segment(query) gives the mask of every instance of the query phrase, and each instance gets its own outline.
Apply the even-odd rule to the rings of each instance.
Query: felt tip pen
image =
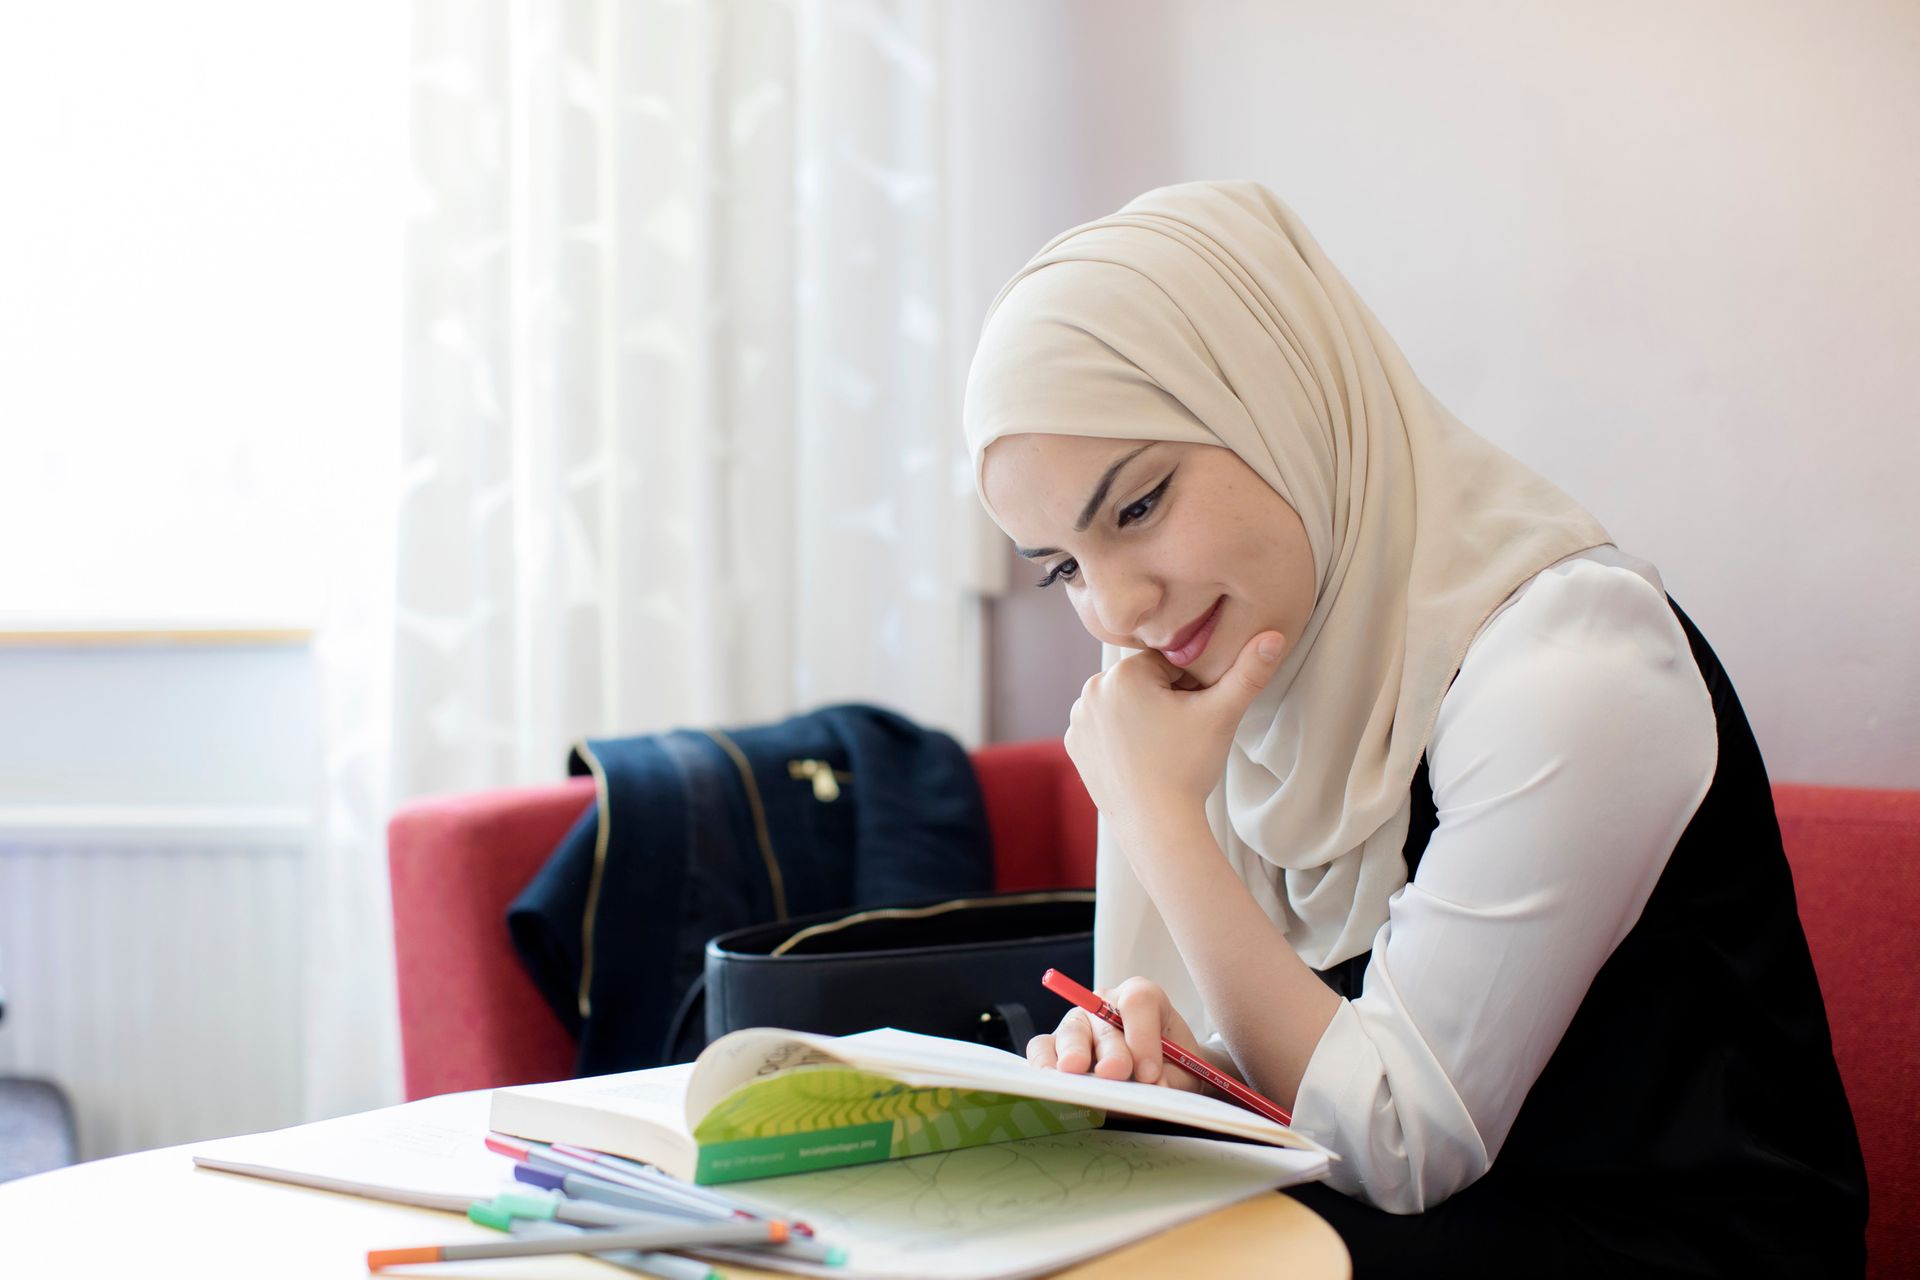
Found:
[[[559,1191],[569,1196],[634,1213],[698,1222],[715,1221],[751,1221],[758,1220],[700,1203],[678,1201],[618,1184],[537,1163],[520,1162],[512,1172],[517,1181],[545,1190]]]
[[[716,1206],[707,1199],[689,1194],[684,1185],[672,1180],[642,1184],[636,1179],[597,1167],[591,1162],[555,1151],[547,1144],[517,1139],[491,1132],[484,1141],[489,1149],[522,1163],[582,1178],[581,1190],[568,1189],[569,1193],[613,1203],[636,1203],[640,1208],[653,1203],[671,1203],[685,1206],[689,1211],[711,1216],[758,1220],[761,1216],[738,1206]],[[626,1194],[618,1198],[603,1193],[619,1189]]]
[[[562,1187],[567,1193],[616,1204],[639,1203],[641,1208],[655,1202],[684,1206],[689,1213],[768,1221],[769,1215],[715,1192],[682,1181],[653,1168],[582,1148],[518,1139],[495,1132],[488,1135],[485,1143],[490,1149],[536,1167],[569,1174],[585,1179],[578,1187]],[[788,1222],[789,1229],[800,1236],[813,1236],[813,1228],[804,1222]],[[516,1173],[517,1178],[536,1185],[556,1185]],[[630,1197],[607,1194],[612,1186],[629,1190]],[[643,1202],[633,1202],[631,1196],[643,1197]]]
[[[415,1263],[588,1253],[630,1249],[649,1250],[698,1248],[707,1246],[779,1243],[788,1237],[783,1223],[715,1222],[678,1224],[666,1227],[613,1228],[483,1243],[463,1242],[368,1251],[366,1263],[370,1272]]]
[[[704,1201],[717,1207],[757,1217],[762,1215],[724,1194],[675,1178],[650,1165],[608,1153],[561,1143],[551,1143],[550,1148],[553,1153],[588,1162],[595,1167],[594,1176],[642,1187],[665,1186],[677,1194]],[[812,1229],[807,1223],[795,1221],[788,1224],[800,1235],[813,1235]]]
[[[529,1201],[529,1216],[548,1216],[545,1206],[556,1206],[549,1215],[561,1221],[596,1226],[629,1223],[678,1221],[685,1222],[742,1221],[730,1214],[704,1205],[684,1205],[650,1200],[645,1196],[616,1185],[523,1163],[516,1166],[513,1174],[518,1181],[545,1190],[558,1190],[587,1202],[583,1203],[539,1197],[497,1196],[492,1203],[495,1208],[522,1199]],[[793,1224],[774,1217],[757,1220],[787,1226],[791,1233],[786,1242],[777,1245],[753,1246],[756,1251],[769,1250],[791,1258],[841,1266],[847,1255],[843,1247],[826,1245],[810,1237],[801,1237]]]
[[[1290,1112],[1163,1036],[1161,1042],[1163,1054],[1171,1061],[1224,1092],[1241,1105],[1282,1125],[1290,1126],[1292,1122]],[[1043,986],[1061,996],[1091,1015],[1100,1018],[1116,1028],[1124,1030],[1124,1024],[1118,1012],[1111,1003],[1054,969],[1047,969],[1041,980]]]
[[[608,1250],[593,1255],[601,1260],[637,1273],[657,1277],[661,1280],[721,1280],[720,1273],[706,1263],[669,1253],[637,1250]],[[525,1238],[556,1238],[567,1235],[577,1235],[586,1228],[553,1221],[519,1216],[497,1210],[491,1205],[476,1202],[468,1209],[468,1216],[474,1222]]]
[[[587,1148],[553,1142],[546,1147],[553,1156],[588,1162],[591,1167],[590,1176],[634,1187],[639,1190],[661,1190],[676,1197],[707,1204],[717,1209],[753,1218],[760,1218],[764,1215],[728,1196],[674,1177],[651,1165]],[[813,1230],[807,1223],[794,1221],[788,1224],[799,1235],[812,1236]]]
[[[546,1195],[506,1193],[495,1196],[491,1202],[481,1202],[493,1211],[521,1218],[550,1220],[583,1227],[682,1223],[692,1220],[684,1215],[668,1212],[658,1212],[591,1201]]]

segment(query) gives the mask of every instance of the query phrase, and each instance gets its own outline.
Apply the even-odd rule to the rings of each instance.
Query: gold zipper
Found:
[[[851,782],[852,776],[849,772],[833,770],[829,762],[816,759],[797,759],[788,761],[789,776],[795,780],[810,779],[816,800],[823,803],[829,803],[838,799],[841,793],[839,782]]]
[[[594,781],[596,794],[597,826],[593,865],[588,888],[582,923],[582,962],[577,1003],[579,1015],[583,1020],[590,1017],[590,987],[594,964],[594,928],[609,842],[610,813],[607,782],[602,766],[584,739],[574,744],[574,750],[586,761]]]
[[[763,806],[750,764],[736,744],[722,731],[709,729],[704,731],[728,754],[740,772],[754,822],[755,833],[770,881],[776,920],[782,921],[788,918],[784,881],[771,842]]]
[[[836,932],[868,920],[885,919],[921,919],[976,905],[1019,905],[1044,902],[1094,902],[1094,890],[1056,890],[1010,895],[956,899],[917,908],[881,908],[862,911],[834,920],[806,927],[792,935],[768,953],[773,957],[780,956],[807,939]]]

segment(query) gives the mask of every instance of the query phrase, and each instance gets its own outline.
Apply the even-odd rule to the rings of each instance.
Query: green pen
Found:
[[[487,1210],[493,1214],[585,1227],[639,1226],[651,1223],[679,1223],[673,1216],[648,1215],[645,1211],[574,1199],[503,1192],[488,1205],[475,1204],[474,1208]],[[775,1252],[791,1258],[836,1266],[844,1265],[848,1255],[843,1247],[790,1236],[784,1243],[745,1247],[755,1252]]]
[[[671,1213],[653,1214],[645,1210],[576,1199],[520,1193],[501,1193],[490,1203],[493,1209],[516,1217],[555,1221],[565,1224],[586,1227],[661,1225],[683,1225],[685,1219]]]
[[[469,1206],[468,1217],[474,1222],[524,1238],[550,1238],[587,1233],[586,1227],[553,1220],[550,1211],[543,1215],[525,1215],[497,1206],[500,1199],[527,1202],[520,1207],[531,1207],[537,1198],[520,1196],[501,1196],[493,1204],[475,1202]],[[621,1249],[591,1255],[628,1270],[666,1280],[724,1280],[720,1272],[703,1262],[664,1252]]]

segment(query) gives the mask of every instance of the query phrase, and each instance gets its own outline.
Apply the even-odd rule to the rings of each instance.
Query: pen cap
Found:
[[[476,1201],[468,1207],[467,1215],[470,1220],[478,1224],[500,1231],[511,1231],[514,1215],[491,1204]]]
[[[515,1217],[534,1219],[554,1219],[559,1203],[556,1198],[509,1193],[501,1193],[492,1202],[492,1207]]]

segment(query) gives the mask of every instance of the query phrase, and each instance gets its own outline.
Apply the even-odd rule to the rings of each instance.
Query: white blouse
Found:
[[[1562,561],[1529,580],[1483,625],[1442,703],[1426,757],[1438,820],[1412,881],[1396,893],[1374,942],[1359,998],[1343,1002],[1313,1053],[1297,1095],[1294,1126],[1342,1155],[1327,1180],[1338,1189],[1394,1213],[1414,1213],[1436,1205],[1485,1174],[1598,971],[1634,925],[1679,838],[1704,797],[1718,764],[1716,721],[1708,693],[1653,567],[1605,546]]]

